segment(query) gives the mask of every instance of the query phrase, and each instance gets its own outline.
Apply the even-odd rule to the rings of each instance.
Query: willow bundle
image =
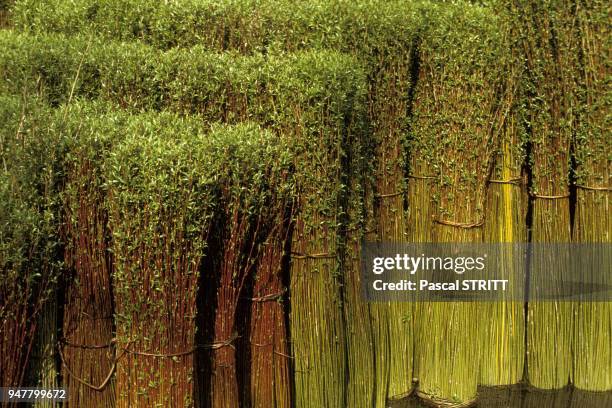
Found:
[[[320,54],[315,58],[304,58],[294,63],[294,76],[307,85],[303,92],[307,97],[307,104],[284,114],[284,120],[290,127],[296,146],[296,181],[299,186],[297,204],[299,211],[296,218],[291,247],[290,294],[291,298],[290,329],[295,368],[295,404],[300,407],[317,406],[346,406],[347,353],[345,319],[343,308],[342,286],[347,280],[342,261],[346,244],[344,229],[352,227],[352,222],[346,216],[351,216],[351,193],[355,190],[350,170],[362,157],[359,148],[365,96],[364,77],[351,58],[338,58],[336,54]],[[291,76],[279,77],[279,87],[284,90],[275,102],[280,106],[290,106],[295,104],[290,98]]]
[[[215,141],[220,163],[226,171],[220,177],[219,218],[222,224],[215,228],[214,233],[220,242],[220,255],[217,270],[212,272],[219,281],[216,299],[216,312],[214,325],[215,343],[225,344],[238,330],[236,317],[240,298],[244,295],[244,285],[259,267],[254,289],[256,296],[271,296],[260,291],[270,289],[264,278],[277,280],[272,284],[281,285],[279,273],[285,242],[282,238],[270,234],[284,225],[274,224],[286,214],[282,199],[291,189],[291,184],[286,181],[292,158],[280,140],[267,133],[257,134],[257,128],[246,128],[239,131],[232,131]],[[257,313],[253,326],[251,346],[265,346],[276,336],[283,355],[276,357],[273,346],[267,354],[264,349],[251,354],[254,367],[263,378],[253,378],[254,399],[252,403],[257,406],[280,406],[289,404],[288,371],[286,334],[284,324],[285,317],[282,308],[259,308],[254,305],[254,312],[277,313],[282,322],[278,329],[273,326],[279,322],[273,320],[259,321]],[[216,407],[242,406],[238,389],[235,349],[229,345],[213,349],[212,405]],[[267,244],[269,238],[277,238],[275,263],[266,263],[275,259],[263,258],[269,254]],[[277,357],[283,358],[282,363],[272,363],[266,367],[261,361],[262,357],[272,361]],[[275,391],[274,380],[279,380],[279,398],[273,395]],[[268,380],[268,384],[258,382]],[[279,376],[274,372],[280,369]],[[272,288],[280,291],[281,287]]]
[[[265,227],[255,266],[255,272],[252,278],[252,296],[250,300],[248,359],[249,363],[244,366],[248,374],[250,386],[242,404],[254,407],[291,407],[290,354],[290,346],[288,342],[287,307],[286,297],[288,281],[288,257],[293,229],[292,224],[293,219],[295,186],[292,174],[285,157],[280,159],[275,155],[268,155],[271,173],[268,177],[266,199],[261,205],[267,208],[263,223]],[[274,153],[281,150],[274,148]],[[276,145],[281,141],[275,140]]]
[[[170,114],[136,116],[124,126],[114,126],[112,131],[125,135],[125,139],[113,149],[104,166],[108,189],[109,226],[112,232],[112,249],[115,260],[113,283],[116,306],[117,369],[116,380],[118,406],[193,406],[193,388],[196,316],[196,296],[198,289],[201,260],[204,254],[217,194],[215,178],[221,171],[197,120],[182,119]]]
[[[62,203],[64,210],[65,267],[69,269],[65,277],[62,338],[60,344],[62,364],[63,384],[70,396],[70,404],[79,407],[115,406],[114,378],[107,378],[114,365],[111,349],[114,329],[111,279],[113,272],[113,259],[110,250],[110,233],[108,229],[108,216],[105,204],[104,181],[102,167],[113,141],[110,136],[117,133],[108,130],[110,126],[120,126],[120,121],[91,121],[85,126],[80,114],[92,114],[77,109],[69,114],[64,108],[58,112],[56,132],[65,134],[68,141],[66,158],[63,165],[64,179],[62,193]]]
[[[438,207],[433,212],[436,216],[430,235],[434,242],[477,243],[484,241],[483,226],[485,214],[486,191],[500,139],[504,113],[500,98],[504,91],[504,82],[498,75],[500,61],[504,60],[504,40],[498,29],[498,20],[488,9],[469,5],[430,5],[428,11],[430,21],[419,46],[421,52],[420,75],[416,90],[414,120],[412,127],[413,137],[427,140],[419,145],[436,146],[436,152],[429,152],[429,157],[435,157],[428,170],[436,173],[435,198]],[[419,383],[418,396],[436,403],[465,404],[475,399],[479,376],[478,339],[482,339],[482,330],[479,320],[484,307],[475,303],[422,303],[417,310],[416,327],[416,370]]]
[[[422,43],[427,35],[420,29],[414,43],[418,46],[413,57],[416,69],[412,91],[415,95],[408,127],[408,136],[407,147],[408,161],[407,166],[409,170],[407,188],[408,215],[407,220],[407,232],[410,242],[433,242],[434,221],[438,198],[434,193],[434,189],[439,170],[430,165],[436,161],[435,148],[435,139],[431,137],[425,137],[420,130],[424,123],[431,123],[435,121],[436,113],[432,110],[433,96],[431,78],[433,67],[427,67],[426,57],[420,49]],[[422,28],[431,27],[433,15],[438,8],[432,7],[431,2],[423,2],[419,8]],[[418,100],[421,94],[430,96],[426,99]]]
[[[521,34],[528,76],[524,79],[528,94],[528,115],[526,119],[530,134],[532,179],[531,183],[532,213],[531,240],[535,243],[558,242],[570,242],[569,164],[570,144],[575,125],[576,92],[575,79],[578,60],[578,41],[575,10],[575,6],[565,1],[517,1],[518,11],[517,18],[522,19]],[[568,303],[553,302],[549,303],[530,302],[528,313],[528,360],[528,376],[530,383],[539,388],[551,389],[564,387],[571,378],[571,365],[572,305]],[[532,288],[546,282],[550,286],[551,276],[532,276]],[[539,265],[538,271],[546,271],[546,265]],[[556,254],[559,258],[568,254]]]
[[[58,239],[55,233],[53,192],[56,186],[56,170],[52,164],[56,154],[54,141],[44,129],[43,124],[49,115],[33,98],[29,103],[20,99],[2,96],[0,100],[0,119],[4,125],[0,133],[0,317],[2,324],[0,334],[0,383],[2,387],[17,387],[25,385],[27,367],[30,363],[39,317],[56,279],[58,270],[54,257]],[[1,404],[8,406],[8,402]]]
[[[485,212],[484,237],[485,242],[515,243],[526,243],[528,239],[526,222],[528,202],[526,179],[524,175],[526,136],[521,121],[523,96],[521,92],[520,82],[522,73],[516,28],[512,25],[508,7],[504,7],[501,11],[500,30],[504,37],[508,55],[505,60],[499,61],[498,70],[507,76],[503,98],[501,102],[502,118],[499,149],[496,154],[495,163],[487,189],[487,199]],[[518,383],[522,378],[524,369],[525,343],[525,326],[524,303],[514,298],[484,305],[486,315],[490,316],[489,323],[484,328],[482,345],[479,383],[485,385],[508,385]],[[500,260],[501,273],[514,285],[524,285],[524,281],[517,279],[523,276],[523,265],[515,263],[517,258],[512,256],[511,247],[506,245],[499,253],[504,256]]]
[[[611,71],[610,58],[609,29],[610,7],[607,3],[599,1],[590,1],[583,4],[578,13],[582,67],[580,74],[580,105],[578,126],[575,143],[576,181],[576,201],[572,241],[580,243],[610,243],[612,236],[612,220],[610,214],[610,207],[612,147],[609,134],[610,106],[609,76]],[[575,303],[574,351],[573,360],[573,382],[577,388],[593,391],[612,391],[612,374],[609,369],[612,365],[612,354],[610,346],[612,334],[612,305],[608,302]],[[601,259],[592,259],[593,264],[587,266],[601,269]]]
[[[291,240],[291,228],[292,206],[287,197],[283,197],[282,192],[271,199],[271,209],[274,215],[273,224],[269,229],[267,237],[263,243],[259,258],[255,267],[255,273],[250,310],[250,352],[250,364],[247,368],[250,379],[250,386],[247,399],[253,407],[291,407],[289,347],[286,308],[286,298],[287,286],[286,282],[287,250]],[[276,193],[272,188],[272,195]]]

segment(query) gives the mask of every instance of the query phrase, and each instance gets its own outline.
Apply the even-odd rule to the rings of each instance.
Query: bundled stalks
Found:
[[[114,126],[114,132],[126,135],[124,140],[112,150],[104,168],[108,191],[109,226],[112,232],[112,249],[115,261],[113,282],[116,311],[117,372],[116,376],[117,406],[193,406],[193,387],[196,316],[196,296],[199,279],[200,263],[205,251],[218,188],[214,179],[221,171],[197,120],[182,119],[170,114],[155,115],[149,114],[134,117],[122,127]]]
[[[330,48],[353,54],[365,64],[369,78],[369,117],[374,143],[371,147],[377,160],[374,164],[376,175],[364,191],[368,215],[361,227],[354,227],[347,238],[352,255],[344,261],[347,272],[344,298],[346,306],[347,338],[350,373],[348,394],[351,406],[368,406],[374,393],[377,406],[383,406],[388,396],[402,396],[411,390],[412,354],[411,306],[395,304],[374,305],[375,335],[368,323],[370,314],[368,305],[362,302],[359,288],[358,262],[349,258],[359,258],[359,238],[367,233],[370,240],[405,241],[404,197],[405,187],[405,123],[409,103],[414,33],[417,23],[413,5],[402,1],[379,2],[338,0],[334,1],[279,2],[275,1],[192,1],[159,5],[155,2],[108,2],[102,5],[87,0],[77,1],[68,7],[66,3],[51,0],[33,5],[28,0],[17,3],[15,14],[18,26],[26,30],[71,33],[95,33],[111,39],[139,40],[162,49],[198,45],[215,50],[233,50],[242,53],[250,53],[266,50],[281,52],[310,48]],[[352,218],[360,218],[361,208],[357,207],[352,213]],[[364,359],[363,355],[372,355],[374,359]],[[372,335],[377,338],[372,348]],[[390,354],[403,357],[388,358]],[[359,195],[359,188],[352,194]]]
[[[0,100],[0,119],[3,124],[0,134],[0,319],[2,323],[0,334],[0,387],[24,387],[31,379],[26,377],[31,358],[39,318],[57,278],[58,266],[55,260],[57,245],[54,195],[57,179],[56,169],[53,164],[55,156],[55,143],[42,126],[50,114],[38,104],[34,98],[30,101],[2,96]]]
[[[244,292],[245,283],[255,274],[255,269],[259,267],[255,281],[251,338],[251,347],[271,347],[250,353],[257,377],[252,377],[252,406],[288,406],[290,402],[285,317],[281,304],[274,308],[262,307],[256,303],[263,297],[273,297],[275,293],[261,293],[271,289],[281,293],[282,287],[280,272],[282,265],[282,256],[287,237],[287,220],[283,220],[287,195],[292,190],[291,183],[286,181],[292,159],[289,153],[277,139],[266,133],[257,136],[254,129],[246,129],[241,132],[229,133],[217,141],[220,159],[225,172],[220,178],[220,188],[219,207],[221,224],[214,229],[220,244],[219,268],[211,274],[219,281],[216,299],[216,313],[214,325],[215,343],[227,345],[213,349],[212,382],[212,407],[241,407],[237,378],[235,348],[227,341],[237,334],[237,314],[239,301]],[[283,235],[276,235],[278,228],[286,230]],[[263,359],[269,360],[265,365]]]
[[[516,17],[519,21],[527,76],[524,80],[528,109],[526,120],[530,137],[530,160],[532,172],[531,188],[532,210],[531,241],[535,243],[570,242],[570,192],[569,187],[570,145],[576,122],[576,79],[578,63],[578,44],[576,10],[575,4],[564,1],[516,1]],[[529,383],[537,387],[547,389],[561,388],[571,380],[571,363],[572,307],[571,303],[551,302],[530,302],[528,313],[528,348],[527,357]],[[552,280],[550,276],[531,276],[532,288]],[[546,270],[546,265],[540,265],[537,270]]]
[[[275,215],[266,240],[262,244],[261,253],[256,266],[250,309],[249,348],[250,364],[247,368],[250,378],[250,389],[245,400],[250,401],[250,406],[258,408],[270,407],[287,408],[291,406],[290,373],[290,347],[288,343],[287,310],[287,286],[286,282],[287,250],[291,240],[291,216],[292,206],[289,199],[281,194],[271,200],[273,206],[271,209]]]
[[[499,29],[504,37],[508,55],[506,60],[500,61],[499,72],[504,72],[507,78],[501,104],[502,117],[500,141],[491,178],[488,182],[484,229],[484,242],[517,243],[524,243],[528,241],[526,221],[528,203],[527,180],[524,174],[526,136],[521,122],[522,112],[521,103],[523,99],[520,83],[522,73],[519,48],[514,39],[518,37],[516,27],[512,26],[508,7],[502,6]],[[483,328],[483,341],[481,347],[481,358],[479,384],[492,386],[516,384],[522,379],[524,369],[525,343],[525,326],[524,303],[515,299],[483,305],[485,316],[490,316],[489,321]],[[517,281],[517,277],[523,276],[524,265],[519,265],[509,251],[503,250],[499,253],[505,255],[500,261],[503,275],[513,284],[524,285],[524,281]]]
[[[290,293],[291,303],[290,324],[292,352],[295,374],[295,407],[320,406],[344,406],[347,402],[347,352],[344,301],[342,290],[343,284],[354,284],[346,268],[347,231],[360,224],[355,212],[355,180],[349,170],[359,168],[361,158],[367,157],[361,150],[361,128],[365,104],[365,79],[350,58],[321,54],[324,58],[303,58],[294,62],[293,76],[278,76],[278,85],[282,92],[275,93],[274,106],[293,106],[292,110],[282,113],[279,124],[285,134],[292,138],[296,160],[296,182],[299,187],[296,203],[298,209],[291,246]],[[292,94],[296,78],[301,84],[306,101],[296,106]]]
[[[419,238],[432,238],[432,242],[455,242],[478,243],[484,240],[483,228],[487,187],[501,138],[501,129],[507,109],[503,106],[505,83],[498,74],[500,64],[504,65],[505,53],[504,39],[498,29],[498,19],[485,8],[468,5],[431,6],[428,10],[430,19],[420,44],[421,57],[420,68],[421,75],[417,85],[412,131],[417,153],[425,147],[436,147],[434,151],[422,152],[423,156],[434,158],[425,171],[417,164],[417,170],[435,174],[434,199],[437,208],[427,211],[435,216],[432,230],[421,235],[417,224],[412,227]],[[416,325],[416,375],[419,381],[418,396],[431,402],[453,406],[467,406],[474,400],[479,377],[478,340],[482,338],[480,319],[485,306],[474,303],[453,302],[449,303],[419,303]],[[432,203],[425,203],[424,208],[430,207]]]
[[[611,71],[610,48],[610,7],[606,2],[596,1],[588,1],[581,4],[578,14],[578,22],[581,41],[580,48],[582,63],[579,80],[579,95],[581,108],[575,142],[576,182],[576,203],[572,241],[579,243],[610,243],[612,239],[612,222],[610,205],[612,166],[612,146],[610,142],[610,100],[609,77]],[[574,317],[575,321],[574,331],[573,382],[577,388],[592,391],[612,391],[612,351],[610,346],[612,331],[612,305],[608,302],[575,303]],[[601,268],[602,259],[592,259],[592,264],[585,267]]]
[[[110,233],[108,229],[108,216],[105,204],[105,190],[102,166],[117,135],[112,126],[120,126],[126,115],[117,115],[117,120],[84,120],[81,116],[95,116],[95,111],[84,108],[65,108],[58,111],[58,125],[54,131],[66,134],[67,152],[64,164],[64,182],[62,201],[65,212],[64,230],[66,275],[62,338],[59,345],[61,352],[63,384],[70,396],[70,404],[79,407],[115,406],[114,378],[106,378],[113,369],[114,359],[112,353],[114,325],[113,321],[114,315],[111,281],[113,270],[113,258],[110,250]]]
[[[246,119],[253,119],[292,139],[296,158],[296,179],[301,186],[292,249],[294,253],[291,273],[292,325],[292,346],[296,364],[296,395],[303,399],[296,404],[302,406],[318,401],[323,405],[344,405],[346,369],[346,353],[342,295],[343,272],[340,263],[345,240],[342,227],[350,226],[346,219],[348,198],[358,180],[348,179],[347,168],[364,168],[360,160],[368,158],[361,146],[360,120],[365,108],[365,80],[354,59],[331,52],[311,52],[265,61],[261,56],[245,57],[210,54],[199,48],[157,54],[147,47],[93,44],[87,49],[86,42],[73,39],[68,43],[60,37],[43,37],[22,39],[21,35],[8,33],[0,37],[0,42],[6,42],[10,53],[21,53],[26,56],[10,60],[11,69],[3,70],[6,79],[1,86],[13,86],[31,83],[24,78],[37,77],[48,56],[28,58],[36,44],[45,43],[56,65],[73,72],[82,66],[82,80],[71,87],[74,96],[87,97],[95,96],[135,108],[167,107],[182,113],[200,113],[205,121],[223,120],[231,123]],[[45,94],[60,97],[67,85],[59,72],[53,79],[45,81]],[[140,79],[135,84],[125,80],[132,76]],[[318,331],[316,340],[306,337]]]

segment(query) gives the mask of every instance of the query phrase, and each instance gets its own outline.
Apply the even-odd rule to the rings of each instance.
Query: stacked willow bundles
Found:
[[[111,352],[114,326],[114,315],[111,281],[113,270],[113,259],[109,250],[108,214],[105,206],[104,181],[102,170],[102,165],[113,142],[112,135],[117,136],[113,128],[121,126],[122,115],[118,115],[117,120],[88,121],[85,126],[80,115],[92,112],[69,112],[65,108],[57,111],[54,131],[65,136],[67,151],[63,165],[62,204],[65,212],[63,237],[66,247],[64,251],[66,272],[64,288],[63,323],[62,338],[59,346],[62,363],[63,384],[70,396],[70,406],[82,407],[115,406],[114,378],[110,377],[115,363]]]
[[[292,250],[294,254],[291,273],[292,325],[292,344],[296,367],[296,394],[300,399],[297,405],[309,405],[315,399],[322,404],[343,405],[346,370],[344,323],[340,286],[343,274],[339,262],[344,239],[340,229],[345,220],[348,191],[347,168],[361,160],[357,125],[364,106],[364,79],[353,59],[328,52],[308,53],[265,61],[261,57],[239,58],[235,56],[209,54],[197,48],[160,54],[146,47],[91,44],[75,38],[68,42],[61,37],[42,37],[35,39],[5,32],[0,41],[6,41],[9,52],[26,56],[6,63],[11,68],[4,71],[13,78],[2,86],[26,86],[31,83],[26,79],[49,73],[38,64],[50,61],[52,77],[45,80],[44,90],[52,100],[66,99],[64,89],[70,89],[75,97],[95,96],[116,101],[125,106],[144,108],[164,106],[182,112],[201,113],[204,119],[233,122],[245,119],[256,119],[293,139],[298,171],[296,177],[301,189]],[[81,66],[81,80],[70,82],[64,72],[76,72]],[[45,48],[36,46],[37,41],[47,44]],[[316,340],[307,337],[318,332]],[[138,78],[138,82],[130,82],[129,78]]]
[[[518,37],[516,28],[512,25],[507,6],[502,6],[499,29],[508,50],[507,58],[499,62],[497,69],[507,77],[501,103],[502,121],[499,145],[492,174],[488,186],[484,230],[484,242],[517,243],[526,243],[528,239],[526,222],[528,202],[526,179],[524,175],[526,136],[521,122],[522,108],[522,97],[520,83],[522,72],[521,68],[520,53],[516,43]],[[525,329],[524,302],[515,299],[509,301],[497,302],[482,306],[487,316],[491,316],[489,323],[484,326],[482,346],[479,383],[483,385],[502,385],[517,384],[522,378],[524,369]],[[504,250],[499,253],[506,255],[501,261],[499,267],[503,268],[503,274],[515,284],[523,285],[523,281],[517,281],[517,277],[522,276],[521,270],[524,265],[517,265],[510,252]]]
[[[404,154],[405,120],[410,108],[410,85],[414,65],[412,60],[414,31],[417,25],[414,9],[409,3],[398,1],[379,3],[364,1],[308,1],[299,3],[271,1],[203,1],[172,3],[160,5],[145,1],[130,3],[110,2],[101,7],[88,0],[79,1],[69,7],[64,3],[52,0],[32,6],[28,1],[19,2],[15,15],[20,27],[36,31],[91,32],[113,39],[137,39],[161,48],[199,44],[210,49],[221,50],[232,49],[245,54],[266,49],[285,51],[307,48],[332,48],[356,55],[365,65],[369,76],[369,117],[374,141],[376,176],[365,191],[368,216],[364,224],[355,223],[347,228],[350,254],[343,262],[347,273],[344,293],[350,373],[348,393],[351,405],[369,403],[374,392],[377,406],[383,406],[387,397],[405,394],[411,389],[412,349],[409,305],[373,305],[376,344],[373,351],[369,307],[362,302],[358,288],[360,284],[358,272],[359,243],[365,227],[371,233],[370,238],[397,242],[405,241],[404,197],[405,159]],[[361,203],[353,201],[350,219],[360,218]],[[372,360],[364,359],[362,355],[374,355]],[[353,186],[353,197],[361,193]],[[403,357],[387,359],[390,354]],[[363,174],[355,168],[354,174]]]
[[[104,168],[108,189],[109,226],[113,237],[112,248],[116,263],[113,280],[116,309],[118,364],[116,378],[118,406],[193,406],[193,387],[196,315],[196,296],[199,282],[200,262],[204,254],[217,194],[216,177],[221,171],[218,160],[211,153],[209,137],[202,132],[199,121],[180,119],[170,114],[158,115],[147,114],[129,120],[125,126],[112,126],[113,131],[126,136],[111,152]]]
[[[531,241],[535,243],[570,242],[570,216],[569,187],[570,145],[576,122],[576,79],[578,63],[578,45],[576,7],[568,1],[516,1],[516,18],[520,26],[527,77],[523,79],[527,94],[528,111],[526,121],[529,125],[532,175],[530,194],[533,206],[532,214]],[[571,366],[572,304],[556,302],[545,303],[530,302],[528,313],[528,337],[527,348],[528,379],[534,386],[547,389],[561,388],[567,384],[571,376]],[[532,276],[531,285],[550,284],[551,276]],[[538,270],[547,270],[542,264]]]
[[[54,232],[57,227],[54,221],[55,204],[53,196],[56,186],[56,170],[52,164],[56,154],[54,141],[44,129],[44,124],[49,115],[33,98],[26,102],[17,98],[1,96],[0,101],[0,119],[3,125],[0,134],[0,316],[3,325],[0,331],[0,383],[2,387],[23,386],[28,365],[41,363],[30,361],[39,318],[57,277],[57,266],[54,260],[57,238]]]
[[[290,275],[291,314],[290,319],[292,352],[296,374],[295,397],[297,406],[308,406],[313,403],[332,406],[344,404],[346,369],[345,331],[340,288],[343,275],[340,263],[343,237],[340,230],[345,221],[347,194],[347,163],[360,156],[352,149],[358,147],[355,112],[363,109],[363,78],[351,59],[334,53],[306,53],[291,57],[271,59],[265,64],[260,57],[242,58],[212,57],[199,48],[188,52],[172,51],[167,63],[171,100],[167,102],[173,109],[219,115],[228,122],[250,117],[267,124],[291,139],[296,158],[296,181],[299,187],[295,225],[291,246],[292,260]],[[194,81],[195,73],[203,70],[228,78],[202,94],[202,84]],[[207,102],[211,94],[221,103],[216,106]],[[233,70],[227,70],[228,64],[232,64]],[[260,92],[263,85],[266,92]]]
[[[582,58],[582,65],[579,78],[580,102],[579,120],[575,143],[576,179],[576,202],[572,240],[579,243],[610,243],[612,227],[610,203],[612,146],[610,142],[610,100],[609,77],[611,71],[610,52],[610,5],[602,1],[587,1],[582,4],[578,12],[579,31],[581,40],[580,47]],[[573,382],[577,388],[593,391],[612,391],[612,353],[611,349],[612,319],[612,306],[608,303],[575,303],[575,315],[573,369]],[[596,263],[603,260],[592,259],[593,267],[602,267]]]
[[[428,24],[419,45],[420,55],[420,73],[416,91],[414,116],[411,131],[416,142],[411,153],[433,158],[427,168],[417,161],[416,171],[429,171],[428,177],[435,174],[434,199],[425,206],[436,206],[426,212],[436,214],[429,231],[424,231],[433,242],[455,242],[478,243],[484,240],[483,228],[487,186],[494,164],[505,113],[504,99],[505,81],[497,75],[506,57],[504,39],[498,29],[498,19],[485,8],[468,5],[446,5],[429,8]],[[416,328],[416,376],[419,381],[418,395],[429,401],[457,406],[470,403],[475,397],[479,378],[478,339],[483,335],[479,321],[484,308],[479,304],[454,302],[450,303],[420,303],[417,309]],[[435,151],[421,150],[435,146]],[[415,233],[419,233],[417,226],[413,226]]]

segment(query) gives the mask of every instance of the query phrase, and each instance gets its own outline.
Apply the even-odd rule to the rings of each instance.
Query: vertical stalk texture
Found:
[[[421,230],[429,221],[412,219],[411,230],[418,238],[443,243],[482,243],[484,239],[485,208],[487,187],[501,139],[501,127],[506,109],[502,106],[505,84],[499,77],[499,66],[505,64],[504,41],[498,30],[499,19],[487,8],[464,4],[443,5],[426,9],[427,28],[420,43],[420,73],[416,91],[414,113],[411,131],[413,142],[412,154],[418,153],[422,158],[414,158],[412,167],[415,189],[422,189],[430,180],[435,182],[428,202],[416,201],[417,211],[422,215],[435,216],[429,232]],[[455,405],[469,403],[475,399],[479,374],[479,345],[483,337],[481,321],[488,306],[472,302],[450,302],[446,303],[423,303],[418,305],[416,321],[415,369],[419,384],[417,392],[420,397],[436,404]]]
[[[62,374],[64,379],[63,385],[70,396],[70,405],[76,407],[113,407],[115,403],[114,379],[101,391],[93,390],[76,380],[73,375],[96,386],[100,385],[106,378],[113,364],[111,340],[113,336],[113,307],[111,297],[111,286],[112,260],[107,245],[109,237],[103,192],[99,178],[100,172],[99,164],[86,157],[79,157],[79,153],[86,152],[89,146],[79,146],[85,148],[80,152],[74,152],[78,159],[68,170],[69,174],[66,189],[64,205],[66,209],[66,236],[69,243],[66,253],[66,264],[72,273],[67,280],[66,301],[64,306],[63,329],[64,344],[60,344],[64,358]]]
[[[612,146],[609,133],[610,111],[610,95],[609,76],[612,71],[610,56],[610,5],[605,1],[591,0],[579,3],[578,18],[582,63],[579,79],[580,117],[575,143],[576,183],[576,201],[572,241],[579,243],[610,243],[612,239],[612,218],[610,204],[612,166]],[[573,380],[576,388],[592,391],[612,391],[612,306],[610,302],[575,303],[574,315],[575,323],[574,329]],[[600,268],[605,260],[591,259],[592,264],[585,267]]]
[[[521,105],[522,99],[520,83],[522,71],[517,47],[512,42],[516,37],[516,30],[510,23],[509,17],[505,13],[501,28],[510,58],[505,61],[508,65],[499,67],[499,72],[505,72],[507,77],[501,108],[502,113],[500,126],[501,130],[500,145],[495,158],[495,164],[487,190],[487,200],[485,212],[484,238],[485,242],[515,243],[524,243],[528,241],[526,220],[528,203],[527,180],[522,171],[525,161],[525,137],[521,120]],[[480,355],[481,359],[479,383],[483,385],[508,385],[518,383],[523,377],[525,354],[525,322],[524,303],[515,299],[482,305],[485,315],[490,317],[489,324],[484,325]],[[515,284],[524,285],[523,281],[517,281],[525,265],[517,265],[512,255],[500,260],[503,275]],[[500,251],[500,254],[511,255],[508,251]]]
[[[578,63],[576,3],[568,1],[540,1],[518,1],[521,36],[527,69],[524,81],[529,109],[526,121],[529,125],[531,150],[532,181],[531,192],[533,209],[531,239],[533,243],[570,242],[570,204],[569,199],[570,145],[576,125],[576,92],[575,81]],[[571,342],[573,317],[572,304],[559,302],[530,302],[528,311],[527,348],[528,379],[536,388],[555,389],[565,386],[571,380],[572,353]],[[544,276],[530,276],[532,286],[551,278]]]
[[[373,121],[373,136],[376,144],[375,161],[374,213],[377,239],[383,242],[403,243],[407,241],[407,225],[404,204],[406,189],[405,173],[406,165],[406,122],[408,90],[410,83],[410,62],[408,57],[408,61],[392,59],[388,66],[379,66],[379,72],[371,88],[376,91],[369,104],[370,116]],[[375,303],[369,305],[372,311],[374,339],[374,364],[376,372],[376,383],[375,406],[384,407],[388,398],[397,398],[407,395],[412,389],[413,313],[413,305],[409,303],[395,302]]]

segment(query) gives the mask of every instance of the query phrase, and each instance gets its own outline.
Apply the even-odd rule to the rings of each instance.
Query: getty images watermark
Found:
[[[499,243],[493,244],[443,243],[407,244],[389,243],[366,243],[362,244],[362,279],[364,295],[370,301],[543,301],[612,301],[611,245],[603,243],[583,244],[534,244]]]

